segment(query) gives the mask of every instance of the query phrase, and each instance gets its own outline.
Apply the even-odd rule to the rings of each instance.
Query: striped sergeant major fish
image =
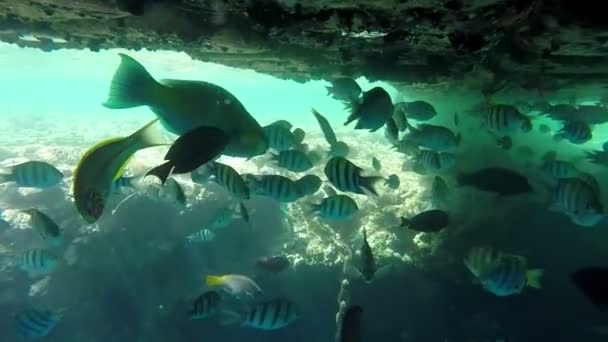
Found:
[[[532,130],[532,124],[530,118],[520,112],[514,107],[510,105],[498,104],[489,107],[482,119],[482,126],[492,133],[500,137],[509,136],[519,131],[528,132]]]
[[[52,272],[56,269],[59,259],[53,254],[47,251],[48,250],[34,248],[25,251],[18,258],[18,265],[23,271],[27,272],[30,277],[40,276],[48,274]]]
[[[52,331],[62,318],[62,313],[46,310],[30,308],[20,312],[15,315],[15,322],[18,335],[24,338],[38,338],[46,336]]]
[[[377,196],[378,194],[374,187],[375,183],[383,179],[384,178],[378,176],[372,177],[365,177],[361,175],[363,170],[345,158],[341,157],[332,157],[327,163],[324,170],[325,174],[329,180],[338,190],[360,194],[372,194]]]
[[[554,140],[557,141],[564,139],[568,141],[573,144],[583,144],[591,140],[592,136],[592,130],[590,126],[585,122],[581,120],[572,120],[564,123],[562,129],[554,136]]]
[[[270,197],[282,203],[289,203],[298,200],[303,196],[296,182],[286,177],[278,175],[257,175],[247,174],[246,179],[252,192],[257,195],[262,196]]]
[[[445,209],[448,207],[449,193],[449,189],[445,181],[439,176],[435,176],[432,184],[431,193],[431,206],[436,209]]]
[[[334,195],[323,199],[320,203],[311,205],[312,211],[318,214],[321,218],[338,220],[347,219],[349,218],[358,211],[358,207],[355,201],[351,197],[344,195]]]
[[[541,288],[540,280],[543,274],[542,269],[527,269],[527,261],[524,257],[508,254],[494,250],[489,247],[474,247],[470,251],[464,261],[465,265],[476,278],[480,281],[483,288],[494,295],[502,297],[521,293],[523,289],[527,286],[538,289]]]
[[[194,300],[191,310],[189,311],[189,315],[193,320],[206,319],[214,316],[218,314],[221,301],[221,297],[218,292],[214,291],[207,291]]]
[[[286,327],[295,321],[299,315],[295,304],[287,299],[281,298],[277,298],[273,300],[257,304],[252,306],[246,315],[243,323],[241,324],[244,326],[262,330],[277,330]]]
[[[284,168],[290,171],[295,172],[303,172],[308,170],[312,168],[313,164],[307,155],[303,152],[299,150],[288,150],[286,151],[282,151],[277,154],[271,153],[272,160],[276,162],[279,167]]]
[[[552,205],[549,209],[565,213],[575,224],[583,226],[592,226],[596,225],[605,218],[606,214],[604,211],[603,206],[599,198],[599,194],[594,187],[585,181],[578,178],[560,179],[552,194]]]
[[[301,143],[304,138],[303,130],[294,130],[293,134],[291,130],[293,126],[288,122],[284,120],[280,120],[263,127],[263,130],[267,137],[270,149],[272,149],[279,152],[288,150]]]
[[[58,185],[62,180],[64,176],[59,170],[52,165],[48,163],[40,161],[29,161],[11,167],[9,173],[0,173],[0,183],[15,182],[18,187],[29,187],[43,189],[52,187]]]
[[[228,165],[216,162],[209,162],[207,164],[210,169],[214,181],[225,189],[238,199],[250,199],[250,191],[246,183],[238,172]]]
[[[62,242],[62,239],[60,227],[46,214],[34,208],[30,208],[23,211],[26,214],[30,216],[31,220],[31,224],[32,228],[40,234],[43,239],[47,240],[54,246],[60,246]]]
[[[212,231],[208,229],[202,229],[186,237],[187,241],[193,243],[204,243],[212,241],[215,237],[216,234]]]
[[[543,163],[540,168],[540,170],[549,176],[558,179],[570,178],[574,178],[579,176],[580,172],[571,162],[560,160],[548,158]]]
[[[168,178],[163,185],[155,182],[147,183],[143,187],[143,193],[153,200],[175,204],[186,205],[186,198],[185,193],[182,187],[176,180],[172,178]]]
[[[446,171],[450,169],[455,166],[456,162],[456,158],[453,154],[445,152],[441,153],[429,150],[422,150],[415,159],[415,163],[412,171],[422,175],[429,173],[438,173]]]

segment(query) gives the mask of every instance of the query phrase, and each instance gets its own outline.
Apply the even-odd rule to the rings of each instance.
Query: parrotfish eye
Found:
[[[104,203],[101,194],[94,189],[88,189],[86,193],[86,210],[88,214],[95,218],[99,218],[103,212],[104,207]]]

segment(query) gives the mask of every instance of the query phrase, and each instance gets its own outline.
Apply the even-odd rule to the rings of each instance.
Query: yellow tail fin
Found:
[[[206,285],[211,287],[212,286],[218,286],[223,284],[225,280],[225,276],[221,276],[209,275],[206,278]]]
[[[541,283],[541,279],[544,273],[545,272],[541,269],[531,269],[533,270],[528,270],[526,273],[527,285],[533,288],[538,289],[542,289]]]

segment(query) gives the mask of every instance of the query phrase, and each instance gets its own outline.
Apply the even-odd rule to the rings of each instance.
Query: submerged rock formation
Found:
[[[328,79],[336,75],[365,76],[371,80],[387,80],[399,85],[462,85],[491,94],[506,88],[521,88],[547,95],[553,90],[585,84],[604,84],[608,71],[608,39],[602,12],[593,1],[520,0],[331,0],[296,1],[292,0],[85,0],[79,1],[5,0],[0,3],[0,37],[2,41],[49,50],[61,48],[87,48],[94,51],[110,48],[183,50],[195,59],[251,69],[279,77],[303,81],[311,79]]]

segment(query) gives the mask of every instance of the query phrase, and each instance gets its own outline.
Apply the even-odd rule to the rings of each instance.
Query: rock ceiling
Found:
[[[244,67],[279,77],[303,81],[311,79],[329,79],[337,75],[364,76],[372,80],[386,80],[400,86],[433,86],[455,84],[491,94],[506,88],[517,88],[545,94],[561,88],[592,84],[603,86],[608,84],[608,25],[598,0],[510,0],[350,0],[223,0],[106,0],[0,0],[0,40],[47,50],[70,48],[98,50],[118,47],[134,49],[162,49],[183,51],[196,59],[237,67]],[[19,39],[25,35],[34,35],[37,41]]]

